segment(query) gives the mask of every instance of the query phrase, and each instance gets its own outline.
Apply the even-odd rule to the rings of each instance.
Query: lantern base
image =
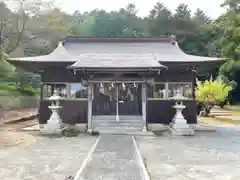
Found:
[[[192,136],[196,133],[195,132],[191,125],[189,124],[187,124],[186,120],[181,118],[182,119],[178,119],[174,118],[173,121],[174,122],[170,124],[169,128],[172,135],[177,136]]]
[[[44,124],[43,128],[39,131],[43,134],[48,135],[60,135],[61,133],[61,121],[60,117],[57,112],[57,109],[52,109],[52,114],[50,118],[47,122],[47,124]]]
[[[171,127],[169,128],[172,135],[175,136],[194,136],[195,134],[195,133],[194,129],[190,128],[186,128],[182,129],[184,128],[180,129],[172,128]]]

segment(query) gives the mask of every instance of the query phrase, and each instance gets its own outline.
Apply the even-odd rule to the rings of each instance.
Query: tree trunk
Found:
[[[206,103],[207,104],[203,104],[201,114],[200,112],[200,116],[204,116],[205,117],[209,116],[209,115],[211,111],[211,107],[212,109],[213,105]]]

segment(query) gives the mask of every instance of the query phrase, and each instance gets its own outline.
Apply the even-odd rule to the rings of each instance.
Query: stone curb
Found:
[[[33,114],[21,117],[7,121],[3,122],[5,124],[12,124],[20,122],[22,122],[30,120],[37,118],[39,114],[38,113],[34,113],[36,114]]]
[[[196,125],[197,126],[193,129],[197,132],[216,132],[216,128],[210,125],[204,125],[206,124],[202,125],[204,124],[198,125],[200,124]]]

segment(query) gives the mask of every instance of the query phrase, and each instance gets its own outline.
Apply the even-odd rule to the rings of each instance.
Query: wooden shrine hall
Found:
[[[66,37],[57,47],[53,52],[47,55],[28,57],[10,58],[8,61],[13,65],[34,73],[41,75],[41,96],[39,110],[39,123],[44,125],[52,114],[48,107],[51,103],[48,99],[56,89],[62,98],[60,101],[61,108],[59,113],[63,123],[75,125],[90,131],[103,127],[108,128],[127,127],[136,130],[142,131],[150,130],[159,124],[170,124],[176,110],[172,107],[174,104],[172,98],[175,94],[176,90],[180,90],[182,95],[187,99],[184,102],[185,107],[183,114],[188,124],[197,124],[196,104],[194,92],[195,87],[196,75],[207,72],[219,66],[222,62],[220,58],[214,57],[204,57],[185,54],[179,47],[177,42],[175,36],[159,36],[157,37],[136,37],[132,38],[96,37]]]

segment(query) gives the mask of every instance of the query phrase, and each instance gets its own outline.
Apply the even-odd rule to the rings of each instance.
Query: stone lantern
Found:
[[[182,113],[182,111],[186,106],[183,105],[183,101],[187,99],[182,95],[180,90],[178,90],[177,89],[176,94],[172,99],[175,101],[175,105],[172,107],[176,109],[176,113],[172,121],[171,127],[170,128],[172,132],[173,135],[186,136],[193,136],[194,134],[194,130],[191,126],[190,124],[187,124],[187,120],[184,117]]]
[[[47,99],[53,102],[52,103],[49,107],[48,105],[48,107],[52,112],[50,119],[46,122],[48,123],[46,125],[45,123],[43,129],[41,129],[41,133],[51,135],[56,135],[61,133],[61,127],[62,121],[58,113],[60,108],[61,108],[59,101],[62,99],[58,94],[57,90],[54,90],[54,91],[53,95],[49,98]]]

